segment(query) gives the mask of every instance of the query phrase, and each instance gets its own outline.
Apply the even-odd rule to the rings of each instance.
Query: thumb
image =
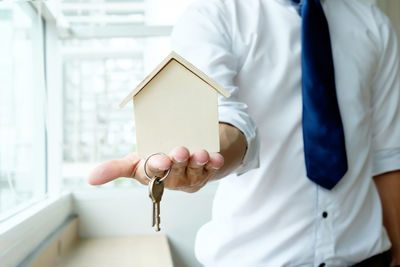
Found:
[[[100,185],[111,181],[116,179],[120,177],[134,177],[136,169],[140,161],[140,159],[135,152],[121,159],[113,160],[102,163],[93,169],[88,176],[88,180],[89,184],[94,185]]]

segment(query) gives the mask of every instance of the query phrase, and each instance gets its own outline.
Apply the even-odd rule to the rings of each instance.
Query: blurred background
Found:
[[[0,6],[0,89],[0,215],[25,202],[39,198],[51,189],[45,177],[49,177],[47,167],[60,174],[59,189],[70,189],[88,187],[85,175],[96,163],[125,155],[135,150],[135,129],[131,107],[119,109],[118,104],[170,50],[169,37],[173,25],[190,0],[163,1],[159,0],[114,0],[96,1],[65,0],[61,1],[44,1],[45,6],[38,10],[35,2],[21,1],[2,2]],[[131,180],[120,179],[106,186],[132,186]],[[43,18],[38,18],[38,11],[42,12]]]
[[[99,162],[124,156],[135,149],[135,128],[131,105],[123,109],[118,108],[119,103],[170,51],[170,35],[174,24],[191,0],[59,0],[37,1],[4,1],[0,2],[0,266],[16,266],[30,255],[47,236],[72,214],[79,215],[79,237],[119,236],[151,233],[150,220],[150,201],[144,188],[131,179],[119,179],[104,186],[92,187],[87,184],[86,177],[89,170]],[[193,253],[193,242],[197,228],[211,216],[210,207],[216,184],[212,184],[197,195],[187,195],[177,192],[167,192],[162,208],[164,228],[170,243],[175,266],[197,266]],[[363,0],[377,5],[390,16],[395,27],[400,33],[400,0]],[[49,210],[48,214],[41,215],[39,222],[26,222],[30,218],[35,218],[42,210]],[[11,234],[19,229],[26,229],[23,237]]]

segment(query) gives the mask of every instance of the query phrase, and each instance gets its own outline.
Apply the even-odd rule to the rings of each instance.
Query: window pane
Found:
[[[38,15],[28,3],[13,3],[0,3],[0,92],[0,219],[5,217],[22,205],[26,204],[44,196],[46,180],[45,169],[45,151],[44,108],[43,68],[41,55],[43,55],[42,46],[42,37]]]
[[[89,171],[99,162],[124,156],[129,153],[136,150],[134,118],[132,105],[128,105],[123,109],[119,109],[118,105],[121,101],[170,51],[168,27],[174,25],[182,11],[194,0],[142,0],[106,1],[100,5],[95,1],[61,0],[64,4],[62,11],[65,19],[75,31],[75,35],[67,35],[62,42],[63,52],[63,85],[64,90],[63,123],[64,127],[63,134],[63,184],[65,189],[88,187],[86,176]],[[103,186],[131,186],[134,181],[130,179],[119,179],[114,182]]]

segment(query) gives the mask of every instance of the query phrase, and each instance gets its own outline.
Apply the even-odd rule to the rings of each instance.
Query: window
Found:
[[[157,64],[160,58],[152,59],[156,54],[147,48],[152,47],[161,53],[161,56],[166,56],[169,51],[168,37],[153,37],[149,38],[121,38],[85,40],[64,40],[64,47],[68,47],[64,52],[64,100],[63,123],[64,127],[63,134],[64,138],[63,155],[63,181],[64,187],[73,188],[88,186],[84,175],[99,162],[125,156],[131,152],[136,151],[135,137],[134,116],[131,105],[121,110],[118,106],[122,100],[143,78],[150,69],[154,67],[150,64]],[[117,180],[111,185],[115,186],[127,184],[131,185],[133,181],[125,180]],[[90,47],[91,49],[82,53],[85,47]]]
[[[45,97],[43,54],[43,20],[39,19],[36,10],[27,2],[0,3],[0,33],[1,37],[0,48],[0,173],[0,220],[5,218],[22,207],[44,197],[46,190],[46,151],[45,128]]]
[[[84,1],[79,3],[72,0],[64,0],[62,12],[73,30],[74,34],[65,36],[62,41],[63,53],[63,179],[63,188],[75,189],[89,186],[86,179],[88,172],[100,162],[125,156],[136,149],[134,116],[131,104],[120,110],[118,105],[127,94],[170,52],[169,35],[175,22],[185,7],[189,4],[190,0],[176,0],[172,2],[160,0],[117,1],[113,2],[105,1],[101,6]],[[130,186],[136,182],[128,179],[119,179],[104,186]]]

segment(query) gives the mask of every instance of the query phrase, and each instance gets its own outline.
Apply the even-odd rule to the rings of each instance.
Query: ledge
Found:
[[[153,235],[147,235],[127,237],[115,237],[93,238],[80,239],[70,251],[61,258],[59,266],[68,267],[107,267],[111,266],[126,267],[130,266],[141,267],[173,267],[172,259],[166,235]]]

